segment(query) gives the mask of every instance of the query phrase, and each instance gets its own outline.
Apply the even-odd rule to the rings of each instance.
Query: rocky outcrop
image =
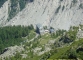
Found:
[[[4,25],[7,21],[8,15],[8,6],[9,0],[7,1],[1,6],[0,11],[0,26]]]
[[[7,50],[8,51],[5,51],[2,55],[1,53],[0,58],[2,58],[4,60],[4,58],[8,57],[12,57],[13,56],[18,52],[24,51],[24,50],[23,46],[10,46],[12,47],[8,47]]]

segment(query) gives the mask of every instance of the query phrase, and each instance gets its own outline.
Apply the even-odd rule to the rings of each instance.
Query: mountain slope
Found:
[[[83,5],[82,0],[35,0],[32,2],[27,4],[26,7],[13,18],[8,22],[6,22],[6,25],[28,25],[33,24],[34,26],[39,23],[40,23],[45,26],[45,25],[55,27],[53,28],[60,29],[64,29],[68,30],[70,26],[74,25],[75,26],[76,25],[83,24]]]
[[[6,3],[2,2],[5,4],[1,5],[0,10],[0,26],[5,24],[6,21],[8,16],[8,5],[9,1],[4,2]],[[1,1],[0,0],[0,2],[1,2]]]

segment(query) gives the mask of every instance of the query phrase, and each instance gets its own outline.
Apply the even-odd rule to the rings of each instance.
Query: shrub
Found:
[[[79,8],[82,8],[83,10],[83,4],[81,4],[80,3]]]
[[[5,1],[8,1],[6,0],[0,0],[0,7],[2,7],[2,5],[3,5]]]
[[[60,6],[56,9],[55,13],[56,15],[59,11],[61,7],[61,5],[58,5]]]

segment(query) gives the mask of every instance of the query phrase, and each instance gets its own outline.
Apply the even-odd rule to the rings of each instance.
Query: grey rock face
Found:
[[[33,24],[34,26],[39,23],[43,25],[44,26],[51,26],[55,28],[56,29],[64,29],[68,30],[70,26],[76,26],[80,24],[83,24],[83,9],[79,7],[80,3],[81,5],[83,1],[79,0],[35,0],[31,3],[28,3],[24,9],[20,12],[13,18],[8,22],[7,21],[5,25],[4,23],[5,26],[10,25],[26,25],[24,26],[28,25]],[[2,23],[0,20],[1,24],[0,22],[1,25]],[[7,14],[4,15],[7,16]],[[5,18],[4,22],[6,20]]]

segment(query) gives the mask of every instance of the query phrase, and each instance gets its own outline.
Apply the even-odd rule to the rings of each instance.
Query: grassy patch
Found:
[[[34,31],[30,31],[32,32],[26,37],[30,40],[36,36],[36,33]]]
[[[64,47],[62,48],[58,48],[56,53],[49,58],[50,59],[60,59],[60,56],[64,53],[70,48],[68,47]]]
[[[35,57],[28,59],[31,60],[39,60],[40,57],[35,55],[33,56]]]
[[[78,41],[75,41],[70,45],[59,48],[55,49],[57,50],[56,54],[55,52],[54,55],[50,55],[52,56],[48,59],[61,59],[62,57],[66,59],[68,59],[69,55],[72,54],[73,54],[78,58],[82,59],[82,54],[83,52],[79,53],[76,53],[76,49],[80,46],[83,47],[83,39],[79,39]]]
[[[77,40],[79,41],[75,41],[69,46],[73,47],[71,46],[76,46],[77,47],[81,45],[82,47],[83,45],[83,38],[81,39]]]
[[[48,43],[49,40],[53,40],[53,39],[49,33],[46,34],[41,36],[40,40],[39,44],[40,42],[40,45],[44,45],[44,44]]]

